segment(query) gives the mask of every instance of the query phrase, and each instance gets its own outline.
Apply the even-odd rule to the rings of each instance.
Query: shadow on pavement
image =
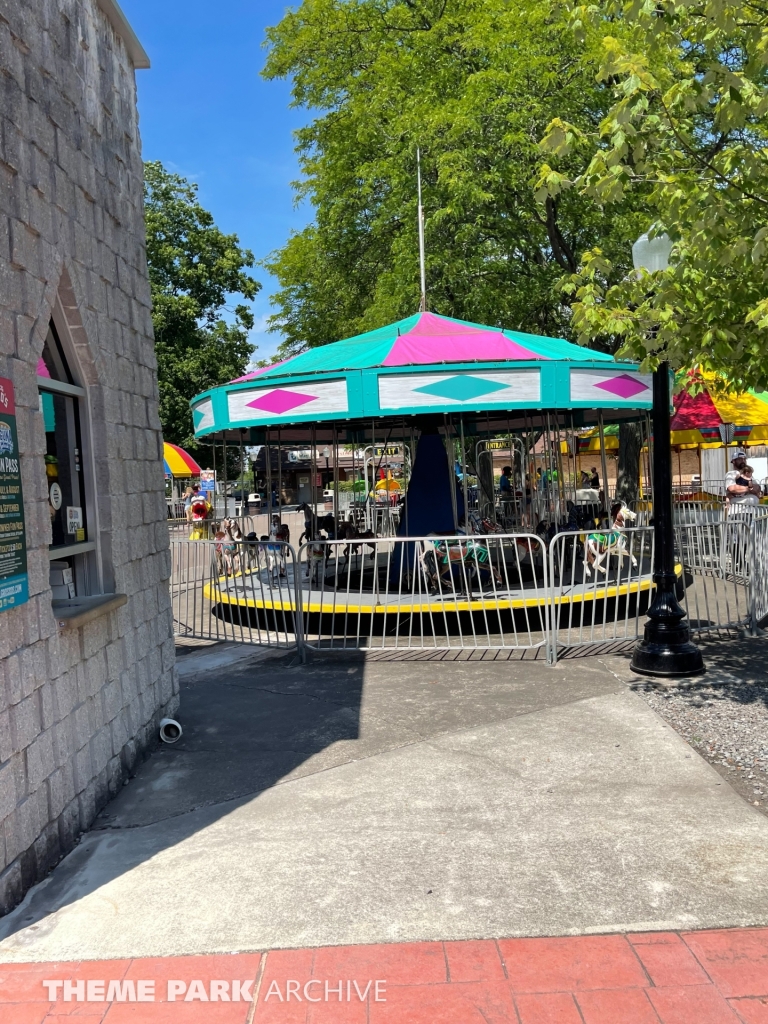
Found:
[[[29,945],[56,926],[56,913],[115,879],[223,819],[270,788],[457,730],[466,729],[616,691],[616,680],[594,659],[577,673],[528,662],[381,662],[356,652],[319,656],[304,666],[295,652],[283,656],[257,654],[229,665],[210,667],[210,655],[203,651],[198,672],[191,661],[199,655],[182,656],[181,706],[178,716],[184,731],[179,743],[157,749],[118,796],[108,804],[76,848],[18,908],[0,922],[0,940],[13,936],[15,945]]]

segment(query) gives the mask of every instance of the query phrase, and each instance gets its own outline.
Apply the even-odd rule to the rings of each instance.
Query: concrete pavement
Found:
[[[182,742],[155,754],[71,855],[0,924],[0,959],[10,962],[158,956],[346,944],[685,929],[768,923],[768,820],[746,802],[599,659],[564,662],[552,669],[538,662],[382,662],[353,657],[299,666],[294,656],[245,658],[237,651],[193,653],[182,659]]]

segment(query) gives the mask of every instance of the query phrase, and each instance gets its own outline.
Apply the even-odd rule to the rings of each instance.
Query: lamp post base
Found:
[[[631,665],[632,671],[638,674],[663,677],[683,677],[700,675],[706,671],[701,652],[697,646],[689,641],[675,645],[646,639],[638,643],[634,650]]]

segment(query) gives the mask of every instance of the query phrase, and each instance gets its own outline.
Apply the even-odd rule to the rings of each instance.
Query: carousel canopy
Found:
[[[259,370],[195,397],[191,402],[196,436],[248,427],[364,419],[432,413],[477,412],[506,410],[649,409],[652,404],[651,377],[638,372],[636,364],[616,362],[612,357],[562,340],[485,326],[429,313],[420,313],[390,325],[343,341],[314,348],[280,363]]]
[[[200,475],[201,469],[195,460],[183,448],[163,441],[164,470],[166,475],[184,479]]]

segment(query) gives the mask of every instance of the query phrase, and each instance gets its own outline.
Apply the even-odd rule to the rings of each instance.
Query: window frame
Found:
[[[48,545],[49,560],[72,559],[77,597],[96,596],[104,593],[104,576],[101,555],[99,520],[95,489],[95,465],[92,438],[92,418],[89,391],[81,382],[84,378],[76,350],[66,325],[66,319],[58,299],[51,314],[49,323],[65,361],[67,373],[72,383],[61,381],[48,377],[37,376],[38,393],[45,392],[67,396],[75,400],[76,440],[78,444],[82,492],[88,540],[59,546]]]

